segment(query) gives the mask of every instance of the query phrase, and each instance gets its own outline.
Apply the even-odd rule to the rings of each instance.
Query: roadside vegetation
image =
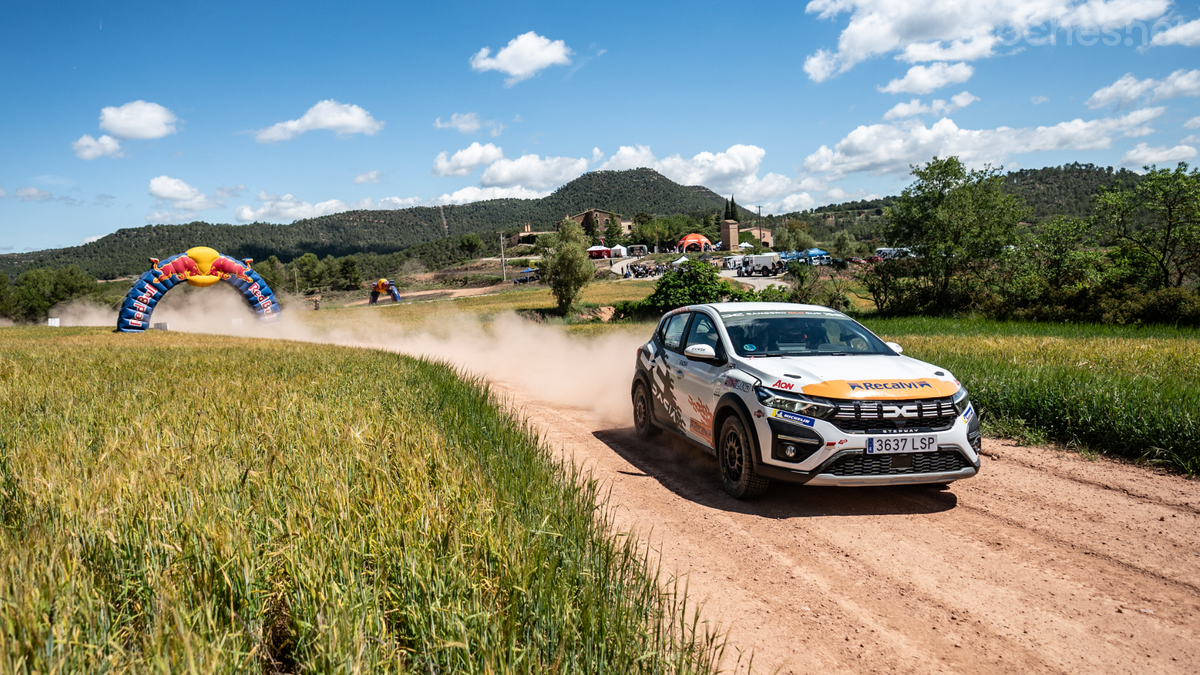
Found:
[[[1200,333],[1187,329],[1122,327],[976,320],[920,319],[866,319],[869,329],[904,346],[904,354],[949,368],[969,390],[987,433],[1036,443],[1054,441],[1078,448],[1086,453],[1102,452],[1194,475],[1200,473]]]
[[[371,350],[169,333],[114,334],[105,329],[0,329],[0,672],[615,672],[713,672],[723,644],[665,579],[655,576],[637,542],[612,532],[597,484],[556,460],[531,428],[503,411],[482,384],[462,380],[447,366]]]

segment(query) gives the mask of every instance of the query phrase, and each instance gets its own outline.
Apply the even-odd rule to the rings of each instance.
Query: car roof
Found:
[[[722,314],[735,312],[758,311],[792,311],[803,310],[829,312],[842,315],[842,313],[824,306],[806,304],[771,302],[725,302],[723,303],[713,303],[699,306],[708,307]]]

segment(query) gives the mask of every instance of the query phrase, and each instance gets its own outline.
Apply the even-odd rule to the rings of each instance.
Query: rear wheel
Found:
[[[653,421],[652,400],[644,383],[640,382],[636,385],[633,397],[633,405],[635,432],[639,438],[648,439],[661,434],[661,429],[655,425]]]
[[[753,444],[741,420],[735,413],[725,419],[721,427],[718,448],[718,457],[724,490],[731,496],[737,499],[748,499],[757,497],[764,493],[769,484],[767,479],[756,474],[753,455]]]

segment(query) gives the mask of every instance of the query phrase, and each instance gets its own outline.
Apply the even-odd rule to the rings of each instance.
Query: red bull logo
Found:
[[[236,277],[247,283],[254,283],[252,279],[246,274],[252,259],[244,259],[243,264],[239,263],[228,257],[221,256],[214,259],[210,266],[210,273],[218,276],[223,280],[227,280],[232,277]]]
[[[214,249],[207,247],[194,247],[164,265],[157,259],[151,257],[152,268],[158,275],[155,281],[159,283],[172,276],[181,281],[185,281],[191,285],[203,287],[212,285],[220,281],[236,277],[247,283],[254,283],[247,273],[252,259],[246,259],[241,262],[221,255]]]

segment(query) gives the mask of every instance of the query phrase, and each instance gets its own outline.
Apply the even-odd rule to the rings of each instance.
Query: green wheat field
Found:
[[[548,447],[478,382],[466,381],[446,366],[373,350],[171,333],[115,334],[109,329],[0,329],[0,673],[518,672],[714,673],[725,648],[720,632],[701,622],[678,582],[660,577],[635,539],[614,531],[596,482],[555,461]]]

